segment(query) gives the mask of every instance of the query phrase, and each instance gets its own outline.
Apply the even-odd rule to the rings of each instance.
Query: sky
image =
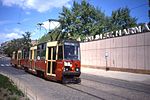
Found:
[[[11,39],[21,38],[24,33],[28,31],[32,33],[31,35],[31,39],[34,40],[39,38],[43,35],[46,34],[49,29],[49,26],[48,19],[58,19],[60,14],[62,11],[62,7],[64,6],[70,9],[71,9],[72,5],[74,0],[4,0],[0,0],[0,44],[6,41],[13,40]],[[138,19],[137,22],[140,23],[144,23],[149,22],[148,11],[150,9],[148,5],[148,0],[85,0],[88,2],[98,8],[102,10],[107,16],[111,16],[112,11],[116,10],[121,7],[128,7],[131,11],[131,15],[132,17],[136,17]],[[51,22],[50,24],[50,28],[52,29],[59,26],[60,24],[57,22]],[[41,32],[38,24],[38,23],[42,23],[45,25],[42,25]],[[75,1],[79,3],[83,0],[75,0]]]

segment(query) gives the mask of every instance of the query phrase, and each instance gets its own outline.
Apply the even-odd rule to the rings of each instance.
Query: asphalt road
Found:
[[[18,86],[18,87],[22,89],[22,91],[28,95],[31,99],[38,100],[149,100],[150,98],[150,85],[142,84],[143,83],[132,82],[121,80],[110,78],[103,77],[101,76],[97,76],[86,74],[82,74],[81,77],[81,84],[69,84],[65,85],[58,83],[46,80],[35,76],[28,73],[24,72],[24,70],[13,68],[9,63],[10,59],[6,57],[2,58],[0,58],[0,73],[2,73],[6,75],[12,79]]]

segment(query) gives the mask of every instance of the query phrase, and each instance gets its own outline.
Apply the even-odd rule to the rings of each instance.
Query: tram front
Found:
[[[62,54],[63,58],[62,63],[63,61],[62,65],[63,63],[62,70],[62,81],[63,83],[72,82],[79,83],[81,82],[80,78],[81,70],[80,53],[80,46],[79,42],[75,41],[64,41],[62,47],[62,52],[63,52]],[[59,51],[58,53],[60,53]],[[58,55],[59,57],[59,54]]]

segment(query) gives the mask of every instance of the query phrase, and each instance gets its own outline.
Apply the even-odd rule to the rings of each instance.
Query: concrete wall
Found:
[[[147,33],[143,33],[131,35],[119,37],[106,39],[102,40],[93,41],[89,42],[80,43],[81,51],[81,62],[82,66],[91,66],[95,67],[104,68],[106,67],[106,60],[105,56],[106,52],[108,53],[107,62],[108,67],[113,68],[135,69],[150,70],[150,32],[145,32]]]

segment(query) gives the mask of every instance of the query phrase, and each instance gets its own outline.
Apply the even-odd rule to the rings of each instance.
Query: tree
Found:
[[[79,37],[84,37],[88,35],[93,35],[98,34],[102,32],[103,32],[104,24],[106,20],[105,18],[106,18],[104,13],[102,13],[100,9],[97,9],[84,0],[80,4],[74,1],[72,9],[71,10],[67,9],[69,8],[63,7],[63,10],[60,16],[59,17],[61,22],[62,30],[64,30],[64,33],[69,33],[70,37],[74,38],[72,39],[77,39]]]
[[[13,51],[18,51],[20,49],[30,49],[28,48],[32,46],[31,43],[31,38],[30,40],[31,33],[29,32],[24,32],[26,33],[22,35],[23,37],[24,38],[15,39],[11,40],[7,45],[8,46],[3,47],[4,53],[8,55],[8,56],[12,56]]]
[[[58,28],[57,28],[51,31],[47,34],[43,35],[38,41],[40,42],[38,43],[43,43],[49,41],[53,41],[60,40],[62,37],[61,31],[60,27]]]
[[[31,38],[29,37],[31,37],[31,33],[29,32],[24,32],[26,33],[21,35],[23,36],[22,41],[23,45],[22,48],[27,49],[32,46],[31,42]]]
[[[137,25],[136,22],[138,20],[130,15],[130,11],[129,8],[125,7],[126,8],[120,8],[117,10],[112,12],[111,19],[110,18],[111,25],[110,29],[111,27],[111,30],[115,30],[129,28]]]
[[[21,38],[19,39],[14,39],[9,42],[4,48],[3,46],[4,53],[8,55],[8,56],[12,56],[13,51],[17,51],[23,47],[23,42],[22,44],[23,39]]]

